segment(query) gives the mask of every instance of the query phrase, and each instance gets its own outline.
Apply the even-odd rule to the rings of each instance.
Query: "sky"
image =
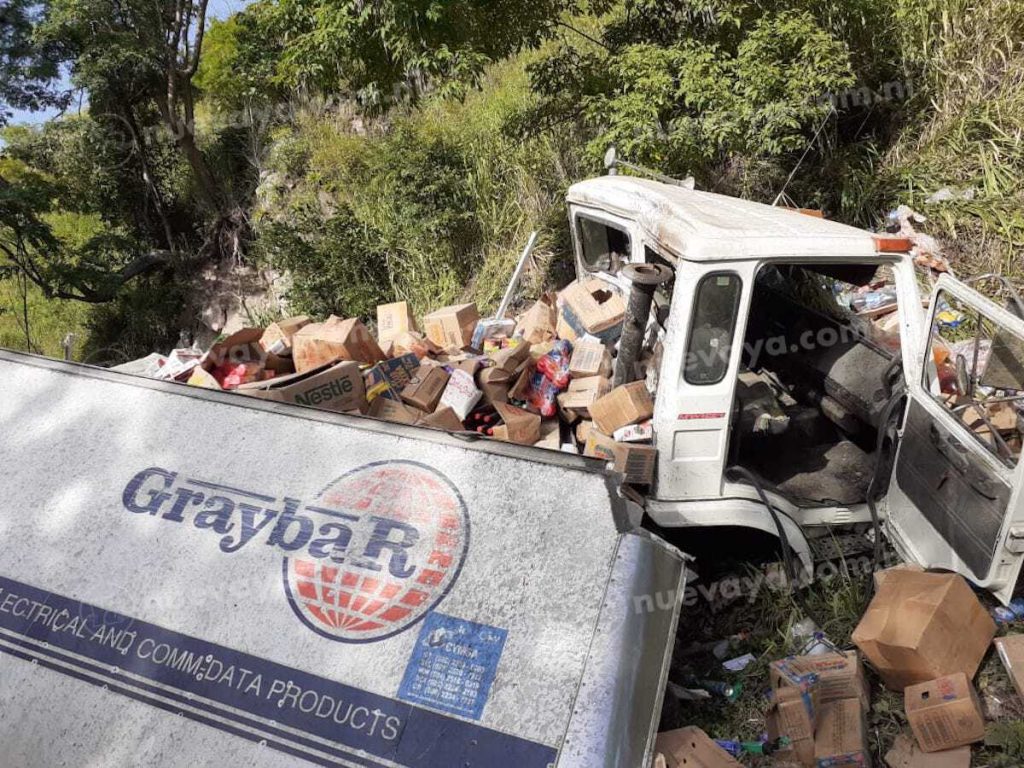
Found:
[[[223,19],[243,9],[252,0],[209,0],[208,11],[208,18]],[[53,109],[49,109],[36,112],[32,112],[21,110],[13,110],[13,116],[9,122],[13,124],[38,124],[57,116],[60,111]],[[79,107],[76,94],[76,99],[68,108],[67,112],[74,113]],[[70,83],[65,81],[64,85],[70,88]]]

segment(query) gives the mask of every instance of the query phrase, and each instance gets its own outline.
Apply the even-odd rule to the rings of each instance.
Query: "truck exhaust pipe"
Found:
[[[657,264],[642,263],[625,265],[621,274],[631,281],[632,285],[624,320],[612,386],[618,387],[636,379],[636,366],[645,335],[654,294],[658,286],[663,284],[672,278],[673,272],[669,267]]]

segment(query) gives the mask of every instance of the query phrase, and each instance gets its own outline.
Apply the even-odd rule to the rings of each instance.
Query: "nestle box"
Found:
[[[311,322],[309,316],[301,315],[280,320],[269,325],[264,331],[259,342],[265,351],[279,355],[290,355],[292,348],[291,340],[296,332]]]
[[[612,340],[618,336],[625,313],[625,302],[620,294],[606,282],[596,278],[591,278],[571,284],[560,295],[564,315],[566,320],[580,337],[586,332],[605,341]]]
[[[869,690],[857,652],[851,651],[843,653],[829,653],[816,655],[792,656],[772,662],[769,670],[770,684],[774,691],[787,686],[799,686],[814,677],[817,681],[818,696],[821,704],[848,698],[858,698],[866,713],[870,705]]]
[[[741,764],[725,751],[702,730],[694,726],[689,726],[684,728],[658,733],[654,748],[664,756],[667,768],[742,768]]]
[[[657,450],[652,446],[617,442],[603,434],[595,428],[587,428],[584,455],[602,458],[614,462],[613,469],[623,475],[625,482],[640,485],[652,484],[656,467]]]
[[[817,725],[814,742],[814,754],[817,765],[832,768],[864,768],[871,765],[871,756],[867,745],[865,716],[859,701],[855,699],[844,699],[821,705],[818,712]]]
[[[380,344],[384,344],[393,340],[398,336],[404,333],[417,330],[415,319],[407,302],[401,301],[388,304],[378,305],[376,310],[377,318],[377,336]]]
[[[643,381],[637,381],[616,388],[593,402],[588,410],[596,428],[607,435],[611,435],[619,428],[648,419],[653,415],[653,401]]]
[[[338,412],[364,410],[366,406],[364,383],[358,363],[345,361],[335,364],[328,364],[316,369],[259,382],[241,385],[236,391],[244,394],[270,400],[286,402]]]
[[[607,347],[603,343],[592,341],[578,341],[573,348],[570,364],[570,374],[576,379],[595,376],[607,377],[611,376],[613,368],[612,359]]]
[[[926,573],[904,568],[893,568],[876,575],[877,591],[852,636],[853,641],[877,670],[888,687],[900,692],[907,686],[959,672],[972,679],[995,634],[995,623],[963,578],[957,574]]]
[[[971,758],[971,747],[965,746],[939,752],[927,753],[923,752],[918,748],[913,739],[904,734],[900,734],[895,740],[892,747],[886,754],[884,759],[889,768],[970,768]]]
[[[557,396],[557,402],[561,408],[576,411],[586,418],[589,414],[589,408],[593,402],[607,393],[611,387],[610,381],[606,378],[598,376],[593,376],[587,378],[570,380],[567,391]]]
[[[336,360],[348,360],[372,364],[382,361],[386,358],[377,343],[363,323],[357,317],[344,320],[332,315],[326,322],[306,325],[292,336],[293,357],[297,371],[302,372]]]
[[[421,365],[401,392],[401,399],[405,403],[426,412],[431,413],[436,409],[449,380],[449,374],[440,366]]]
[[[476,305],[471,303],[446,307],[424,316],[423,321],[425,335],[434,343],[446,348],[462,348],[470,345],[475,328],[480,317]]]
[[[545,295],[531,306],[529,310],[521,317],[515,328],[515,335],[520,336],[527,342],[534,344],[540,344],[554,340],[556,336],[557,310],[554,300],[551,295]]]
[[[909,686],[904,691],[905,710],[908,721],[921,750],[925,752],[936,752],[966,745],[982,740],[985,734],[985,723],[977,695],[967,675],[962,672],[923,683]]]
[[[532,445],[540,439],[541,416],[519,408],[503,403],[495,403],[494,405],[503,423],[493,429],[493,436],[498,439],[524,445]]]

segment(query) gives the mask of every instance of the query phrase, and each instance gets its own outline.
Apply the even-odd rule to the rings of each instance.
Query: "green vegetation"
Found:
[[[623,156],[675,175],[694,174],[699,187],[771,202],[784,187],[789,199],[859,226],[876,227],[890,209],[903,202],[923,212],[961,272],[996,271],[1024,278],[1017,250],[1024,238],[1024,205],[1016,182],[1024,168],[1023,16],[1013,0],[622,0],[552,0],[494,4],[336,0],[260,0],[229,18],[208,23],[204,0],[192,0],[176,15],[148,2],[97,0],[53,0],[39,4],[9,3],[11,24],[0,40],[0,70],[8,74],[0,108],[68,103],[55,74],[65,66],[90,109],[36,128],[6,128],[0,153],[0,273],[6,303],[0,321],[6,343],[27,346],[15,312],[28,279],[30,330],[66,325],[94,348],[155,348],[197,328],[199,310],[182,299],[209,266],[238,263],[288,274],[287,298],[297,311],[365,316],[382,299],[408,298],[417,310],[465,298],[491,309],[530,229],[542,232],[527,286],[532,294],[568,278],[568,239],[561,197],[571,182],[601,172],[600,156],[614,142]],[[952,190],[940,203],[927,200],[945,186]],[[124,316],[145,305],[145,320]]]

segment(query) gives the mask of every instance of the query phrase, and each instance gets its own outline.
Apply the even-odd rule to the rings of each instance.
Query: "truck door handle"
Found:
[[[956,470],[962,474],[967,475],[970,467],[965,448],[956,438],[942,434],[937,427],[933,424],[930,429],[932,439],[937,448]]]

